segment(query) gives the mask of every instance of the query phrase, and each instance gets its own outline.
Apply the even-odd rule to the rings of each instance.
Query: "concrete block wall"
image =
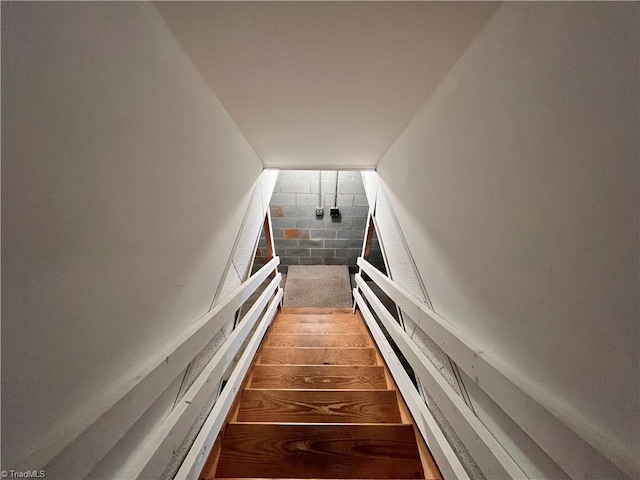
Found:
[[[336,179],[336,171],[281,171],[272,196],[270,205],[276,253],[281,259],[281,271],[285,273],[290,265],[347,265],[352,273],[357,272],[356,259],[361,254],[368,211],[368,205],[361,174],[354,171],[340,171],[338,177],[337,205],[342,216],[335,218],[330,217],[330,209],[334,206]],[[315,211],[319,203],[325,208],[324,217],[316,217]],[[260,245],[264,245],[263,239]]]

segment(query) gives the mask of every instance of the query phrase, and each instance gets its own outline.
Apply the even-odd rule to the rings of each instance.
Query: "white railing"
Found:
[[[282,297],[281,276],[277,271],[280,258],[274,257],[257,272],[235,289],[227,299],[210,310],[150,360],[135,376],[120,387],[120,393],[101,403],[101,407],[90,422],[75,426],[76,432],[62,432],[73,439],[61,449],[51,464],[51,470],[65,472],[72,476],[83,477],[92,467],[96,458],[103,458],[117,443],[170,385],[180,375],[216,334],[234,315],[268,277],[274,276],[268,286],[175,407],[142,449],[124,466],[123,478],[159,478],[175,448],[179,446],[209,397],[214,394],[226,369],[258,319],[267,324],[271,321]],[[227,383],[222,395],[227,395],[233,386]],[[263,308],[268,305],[266,313],[260,317]]]
[[[138,452],[122,473],[122,478],[160,478],[175,450],[182,442],[208,400],[222,380],[223,376],[241,347],[260,319],[260,322],[209,415],[181,468],[182,473],[190,464],[189,474],[181,477],[181,473],[175,478],[197,478],[225,419],[248,368],[265,334],[266,330],[275,316],[279,304],[282,297],[281,274],[276,272],[274,277],[236,327],[160,426],[146,442],[142,451]],[[278,266],[279,258],[275,257],[245,283],[241,287],[255,279],[250,289],[242,289],[242,294],[224,303],[237,305],[235,298],[247,297],[253,293],[262,282],[256,283],[259,279],[263,280]],[[215,315],[219,329],[229,317]],[[201,350],[193,350],[194,356]]]
[[[231,375],[222,393],[204,423],[174,479],[176,480],[197,479],[208,457],[227,416],[237,393],[268,328],[276,314],[278,305],[283,295],[282,289],[278,288],[277,292],[260,322]],[[279,273],[274,281],[279,280],[281,276]],[[255,313],[259,313],[259,308]],[[252,325],[256,323],[254,319]]]
[[[357,261],[363,272],[395,302],[416,324],[430,338],[564,470],[573,478],[626,478],[624,474],[597,450],[550,412],[548,407],[510,377],[497,362],[475,345],[473,341],[362,258]],[[487,478],[527,478],[524,473],[490,432],[399,325],[358,273],[354,293],[354,298],[377,342],[381,336],[383,356],[386,341],[370,311],[369,304],[420,380]],[[402,391],[403,381],[399,381],[399,386],[417,423],[439,466],[453,465],[442,470],[445,478],[460,478],[460,474],[454,471],[455,462],[434,443],[433,437],[437,435],[423,410],[414,405],[417,391],[412,385],[404,385],[406,392]]]

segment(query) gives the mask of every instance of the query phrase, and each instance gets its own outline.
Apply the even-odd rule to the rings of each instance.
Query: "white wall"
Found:
[[[638,3],[548,3],[504,3],[377,166],[435,310],[467,334],[498,360],[582,436],[630,472],[639,448],[638,312]]]
[[[2,294],[2,468],[40,466],[98,411],[130,383],[153,353],[209,309],[263,164],[171,34],[151,3],[89,3],[2,3],[2,155],[3,159],[2,238],[3,289]]]
[[[235,2],[206,1],[202,2],[157,2],[157,7],[176,37],[209,82],[267,166],[288,169],[341,170],[342,164],[354,168],[371,168],[412,118],[420,104],[435,87],[497,8],[497,2]]]

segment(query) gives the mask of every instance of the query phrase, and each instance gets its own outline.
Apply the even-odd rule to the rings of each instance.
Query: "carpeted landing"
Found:
[[[285,306],[298,307],[302,306],[309,307],[352,307],[351,285],[348,266],[325,266],[315,265],[313,266],[289,266],[285,282],[283,304]]]

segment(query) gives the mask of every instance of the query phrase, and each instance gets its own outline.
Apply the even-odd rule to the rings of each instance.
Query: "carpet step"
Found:
[[[262,422],[325,423],[402,423],[395,392],[388,390],[267,390],[245,389],[242,395],[237,418],[237,422]]]
[[[303,347],[268,347],[266,346],[262,348],[258,364],[281,364],[304,365],[377,365],[377,359],[375,349],[361,347],[337,349],[333,348]]]
[[[341,314],[345,313],[349,314],[353,314],[353,311],[351,307],[292,307],[284,306],[281,310],[282,314],[335,314]]]
[[[271,333],[265,343],[266,347],[334,347],[338,348],[347,347],[368,347],[372,345],[367,334],[361,334],[318,335],[308,334],[285,334]]]
[[[263,478],[315,478],[319,479],[336,478],[350,479],[357,478],[395,479],[424,478],[423,471],[412,425],[372,424],[367,425],[351,424],[346,425],[326,424],[270,424],[228,423],[217,468],[216,477]]]
[[[250,388],[279,388],[302,389],[387,389],[388,387],[383,366],[336,366],[320,365],[316,366],[298,365],[256,365],[253,370],[250,384]]]

